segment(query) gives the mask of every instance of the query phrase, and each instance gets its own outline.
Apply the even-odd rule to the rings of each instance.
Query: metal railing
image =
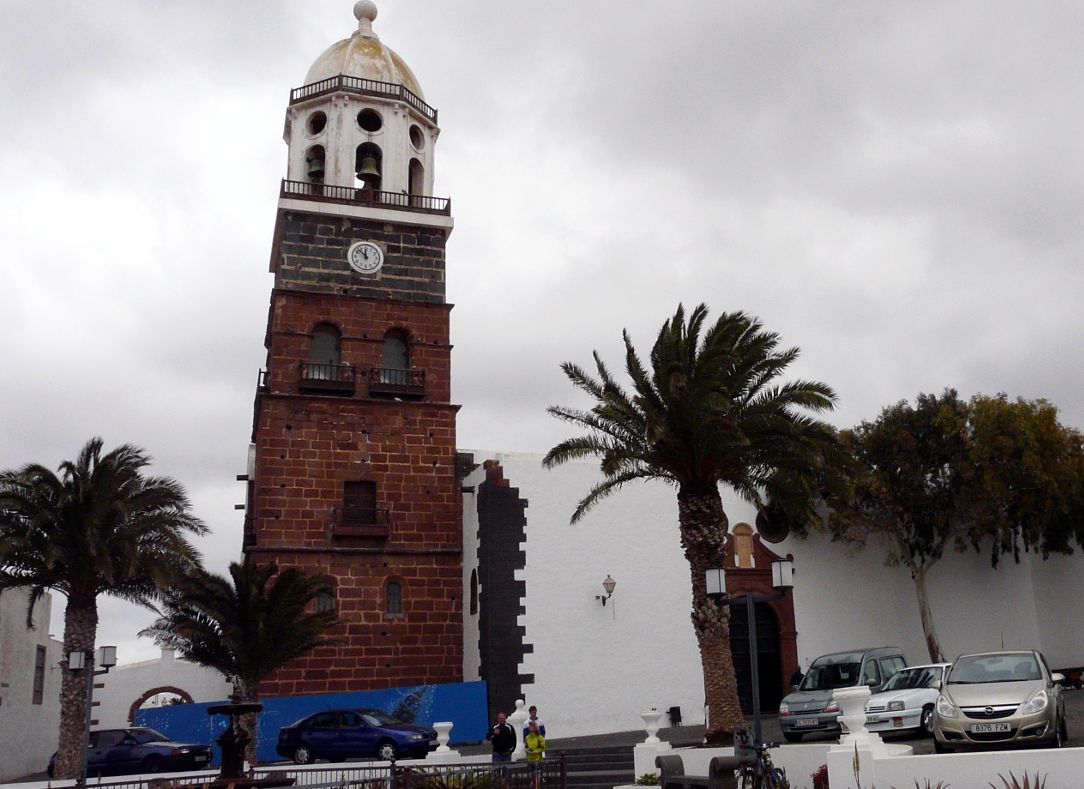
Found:
[[[423,397],[425,393],[426,372],[421,369],[402,369],[386,367],[372,367],[369,374],[369,395],[383,395],[417,397]]]
[[[342,394],[353,394],[355,390],[355,369],[353,365],[325,363],[300,362],[300,368],[299,389],[303,391],[319,391]]]
[[[451,215],[451,199],[421,195],[417,195],[319,183],[288,180],[284,179],[281,184],[280,197],[374,207],[428,214]]]
[[[403,101],[435,124],[438,118],[438,111],[403,85],[345,75],[340,75],[311,83],[291,91],[290,98],[290,105],[303,101],[336,92],[345,92]]]

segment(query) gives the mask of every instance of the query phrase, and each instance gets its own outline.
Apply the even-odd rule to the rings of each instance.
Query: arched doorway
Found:
[[[180,699],[182,703],[188,704],[193,703],[193,698],[190,693],[176,686],[159,686],[148,690],[139,696],[131,705],[129,709],[128,720],[130,724],[134,723],[136,718],[136,714],[146,701],[159,694],[173,694]]]
[[[779,626],[775,614],[768,603],[756,603],[755,608],[760,704],[762,712],[776,712],[785,693],[780,680],[783,673]],[[731,608],[730,639],[739,696],[743,712],[747,716],[752,715],[752,683],[749,644],[748,611],[744,605],[736,605]]]

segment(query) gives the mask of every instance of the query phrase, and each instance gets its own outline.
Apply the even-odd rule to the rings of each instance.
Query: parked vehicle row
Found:
[[[780,705],[780,725],[785,739],[795,743],[809,733],[839,734],[839,708],[832,696],[835,689],[865,685],[873,692],[866,705],[866,729],[879,733],[919,732],[935,738],[935,751],[943,753],[958,749],[1043,744],[1061,747],[1068,737],[1062,688],[1065,676],[1051,671],[1044,656],[1036,650],[1009,650],[961,655],[954,662],[907,666],[902,651],[892,646],[825,655],[815,660],[796,691],[786,696]]]

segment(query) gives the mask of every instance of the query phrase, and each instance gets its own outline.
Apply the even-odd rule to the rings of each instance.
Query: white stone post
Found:
[[[663,714],[655,708],[641,714],[647,736],[644,742],[634,746],[634,771],[637,778],[645,774],[659,774],[655,763],[656,756],[670,752],[673,748],[669,743],[661,740],[657,735],[660,726],[659,722]]]
[[[833,698],[840,706],[839,720],[843,731],[839,743],[830,747],[828,752],[829,780],[832,785],[850,786],[854,779],[855,765],[858,765],[863,785],[873,785],[875,781],[874,756],[884,753],[885,746],[880,736],[865,729],[865,706],[871,695],[871,690],[867,685],[833,690]]]
[[[453,750],[449,748],[450,732],[454,725],[454,722],[436,722],[431,725],[437,733],[437,737],[438,747],[426,756],[427,761],[439,763],[447,763],[456,762],[461,759],[461,754],[457,750]]]
[[[524,708],[525,702],[521,699],[515,702],[515,711],[507,717],[507,722],[513,727],[516,737],[516,747],[512,755],[512,760],[516,761],[525,759],[525,745],[522,731],[524,724],[529,716],[527,712]]]

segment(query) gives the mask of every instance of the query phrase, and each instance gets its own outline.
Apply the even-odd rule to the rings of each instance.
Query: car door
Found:
[[[335,741],[338,734],[339,713],[334,711],[317,714],[312,718],[301,739],[307,742],[314,756],[321,758],[334,758],[336,754],[336,745]]]
[[[372,729],[360,713],[353,711],[344,711],[341,717],[338,741],[341,758],[345,759],[369,755],[374,751],[375,743],[372,734]]]
[[[109,749],[107,759],[112,769],[119,773],[129,773],[137,771],[141,766],[142,749],[139,741],[132,733],[125,731],[116,732],[120,737]]]
[[[110,757],[113,750],[123,737],[123,732],[118,730],[106,730],[91,733],[91,741],[87,757],[87,767],[88,775],[93,773],[108,774],[114,774],[123,771],[123,766],[115,763]]]

